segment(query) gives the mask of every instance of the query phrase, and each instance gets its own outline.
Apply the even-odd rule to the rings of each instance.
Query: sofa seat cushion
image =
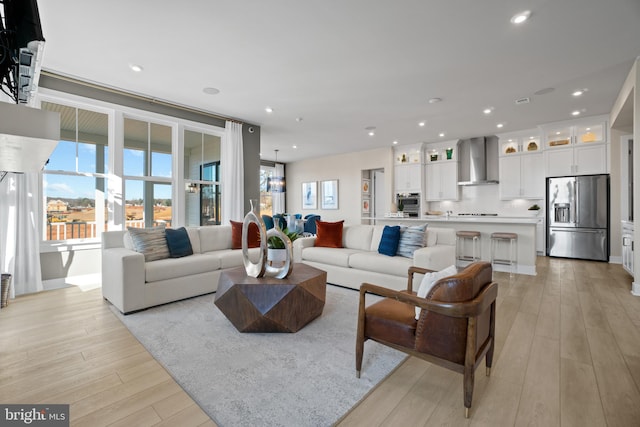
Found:
[[[397,276],[406,277],[408,273],[408,269],[413,263],[412,259],[398,256],[391,257],[374,252],[361,252],[352,254],[349,258],[349,267],[361,270],[386,274]]]
[[[190,256],[179,258],[169,258],[145,263],[145,282],[153,282],[189,276],[190,275],[204,273],[217,270],[221,268],[221,263],[220,259],[216,257],[212,257],[200,254],[195,254]]]
[[[233,250],[229,249],[227,250],[216,251],[212,253],[205,253],[205,255],[212,255],[219,259],[221,264],[221,268],[224,269],[242,266],[244,265],[243,259],[242,250]],[[248,250],[249,258],[252,262],[256,263],[259,257],[260,248],[249,248]]]
[[[361,252],[353,249],[341,248],[310,247],[302,250],[302,260],[338,266],[348,268],[349,266],[349,258],[352,254]]]

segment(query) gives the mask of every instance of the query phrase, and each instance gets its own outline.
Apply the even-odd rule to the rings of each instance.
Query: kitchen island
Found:
[[[386,217],[364,218],[377,224],[392,225],[412,225],[428,223],[428,227],[437,228],[452,228],[457,231],[477,231],[481,233],[480,243],[482,260],[490,261],[491,255],[491,234],[495,232],[509,232],[518,234],[517,249],[517,274],[536,275],[536,227],[539,221],[538,217],[488,216],[430,216],[426,215],[420,218],[390,218]],[[502,259],[508,258],[509,244],[501,243],[498,247],[496,257]],[[498,264],[493,267],[497,271],[509,271],[510,266]]]

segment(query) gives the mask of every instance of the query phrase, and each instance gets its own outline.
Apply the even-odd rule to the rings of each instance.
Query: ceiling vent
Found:
[[[518,105],[526,104],[530,103],[531,99],[529,97],[525,97],[523,98],[522,98],[515,100],[515,104]]]

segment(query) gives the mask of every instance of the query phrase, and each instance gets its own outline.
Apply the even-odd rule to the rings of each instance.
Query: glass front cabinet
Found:
[[[527,130],[497,135],[499,139],[499,191],[501,200],[522,199],[544,199],[544,177],[542,148],[540,134],[538,129]]]
[[[565,122],[555,123],[540,126],[543,136],[546,176],[584,175],[606,173],[608,172],[608,133],[606,116],[599,116]]]

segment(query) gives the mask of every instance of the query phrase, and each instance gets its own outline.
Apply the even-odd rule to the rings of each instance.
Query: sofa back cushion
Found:
[[[373,252],[377,252],[381,241],[383,232],[385,227],[385,225],[373,225],[372,228],[372,233],[371,244],[369,250],[369,251]]]
[[[370,225],[350,225],[344,227],[342,241],[343,247],[353,249],[367,251],[371,251],[371,241],[373,233],[373,227]],[[377,252],[377,247],[373,250]]]
[[[232,249],[242,249],[242,236],[243,222],[230,221],[232,230]],[[247,237],[248,248],[255,248],[260,247],[260,232],[258,227],[256,223],[249,223]]]
[[[231,226],[217,225],[211,226],[203,226],[198,229],[199,233],[200,247],[202,253],[225,249],[229,249],[232,247],[231,234]]]
[[[456,246],[456,238],[455,229],[450,228],[429,227],[426,233],[427,235],[427,246],[441,245],[445,245]]]
[[[318,221],[316,222],[317,228],[317,237],[315,243],[315,247],[328,247],[339,248],[343,247],[343,227],[344,221],[332,222]]]
[[[201,253],[200,239],[199,234],[199,227],[186,227],[187,233],[188,233],[193,252],[194,254]]]

